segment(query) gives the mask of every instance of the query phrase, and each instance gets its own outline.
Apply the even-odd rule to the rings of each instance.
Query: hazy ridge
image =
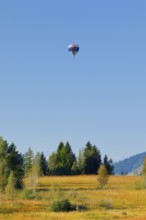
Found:
[[[117,161],[119,162],[114,163],[114,171],[115,175],[123,175],[121,174],[127,175],[131,174],[135,172],[138,174],[140,174],[143,163],[143,161],[146,156],[146,152],[142,152],[144,153],[140,153],[130,157],[123,160]]]

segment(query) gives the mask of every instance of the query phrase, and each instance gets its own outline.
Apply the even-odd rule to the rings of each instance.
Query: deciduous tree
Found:
[[[85,161],[84,154],[84,149],[80,150],[79,151],[78,160],[77,160],[79,171],[80,174],[84,174],[84,159]]]
[[[25,153],[23,157],[24,159],[24,171],[26,177],[27,175],[30,171],[31,171],[33,159],[34,154],[33,153],[32,149],[29,147],[26,153]]]
[[[105,165],[103,164],[101,164],[98,170],[98,179],[97,177],[98,181],[98,182],[102,190],[104,188],[108,181],[109,176]]]
[[[36,191],[36,188],[38,184],[39,180],[39,178],[42,174],[41,165],[41,156],[39,152],[37,152],[33,159],[32,164],[32,165],[31,169],[27,175],[27,178],[25,183],[27,188],[29,187],[33,189],[33,193],[37,192]]]
[[[16,184],[16,179],[14,175],[13,171],[11,171],[8,179],[8,183],[5,190],[6,194],[6,195],[8,199],[11,203],[11,206],[13,201],[14,201],[16,192],[15,186]]]

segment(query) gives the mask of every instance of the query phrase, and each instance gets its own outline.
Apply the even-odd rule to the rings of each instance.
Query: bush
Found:
[[[35,199],[35,194],[34,194],[32,189],[24,189],[21,193],[21,198],[24,199],[32,200]]]
[[[74,207],[74,210],[81,211],[87,210],[87,208],[83,205],[78,205]]]
[[[99,201],[99,206],[106,209],[112,209],[113,208],[113,204],[111,200],[103,200]]]
[[[63,200],[54,201],[51,206],[51,210],[55,212],[61,212],[62,211],[67,212],[72,210],[72,207],[68,199],[61,199]]]

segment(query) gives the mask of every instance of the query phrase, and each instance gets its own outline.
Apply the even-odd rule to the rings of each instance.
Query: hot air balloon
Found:
[[[68,47],[68,51],[70,52],[75,56],[78,52],[80,48],[79,47],[77,44],[70,44]]]

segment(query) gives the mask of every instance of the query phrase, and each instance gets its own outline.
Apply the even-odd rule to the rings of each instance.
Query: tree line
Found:
[[[23,179],[27,176],[27,185],[35,187],[38,181],[39,176],[64,175],[68,175],[91,174],[96,174],[102,164],[105,166],[107,171],[109,175],[114,174],[114,170],[113,163],[112,159],[109,159],[107,155],[102,158],[100,151],[96,146],[88,142],[83,149],[79,151],[78,158],[73,152],[71,146],[68,141],[67,143],[60,142],[56,151],[51,154],[47,160],[43,152],[37,152],[35,155],[30,147],[24,154],[18,152],[14,143],[10,144],[0,136],[0,190],[4,190],[8,185],[10,181],[14,184],[16,189],[23,189]]]

